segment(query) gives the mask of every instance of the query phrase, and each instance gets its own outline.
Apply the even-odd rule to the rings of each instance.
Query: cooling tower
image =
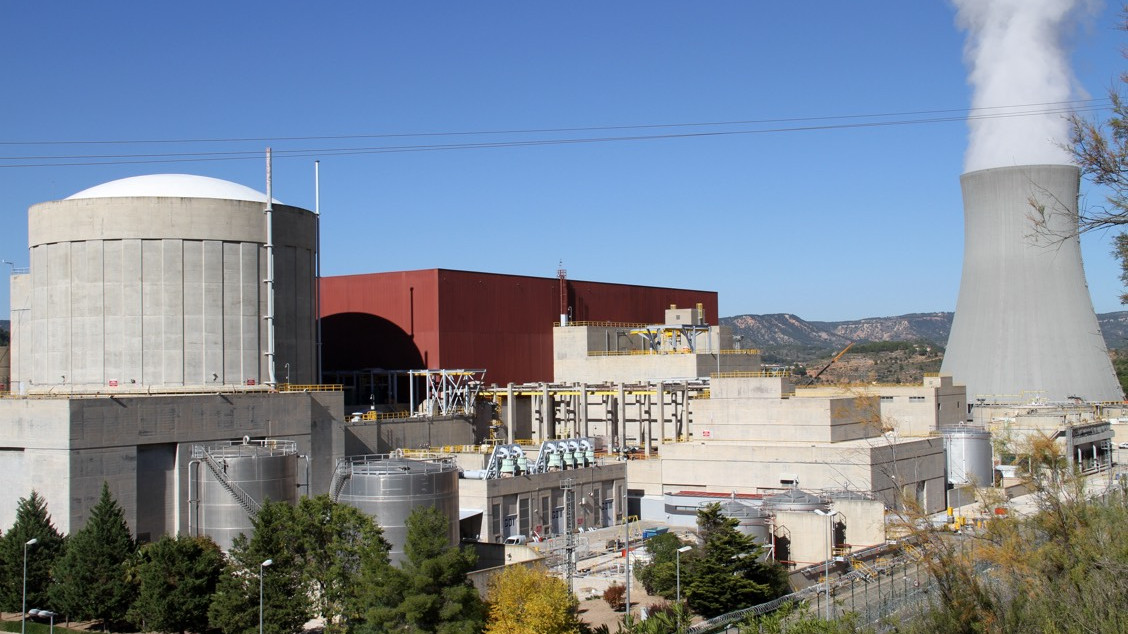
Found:
[[[129,178],[99,185],[65,199],[33,205],[29,211],[30,281],[27,301],[29,317],[12,334],[22,353],[12,368],[13,385],[18,381],[30,391],[142,390],[151,387],[207,387],[266,383],[269,376],[267,319],[267,226],[264,195],[248,187],[217,179],[190,175],[164,174]],[[309,211],[276,203],[273,213],[275,363],[277,382],[307,383],[315,381],[314,309],[315,215]]]
[[[1111,365],[1089,295],[1076,234],[1080,170],[1069,165],[1034,165],[995,168],[965,173],[961,178],[965,215],[965,247],[961,285],[942,371],[967,386],[968,402],[1027,402],[1039,398],[1057,402],[1077,397],[1090,401],[1122,400],[1123,394]],[[1045,227],[1038,231],[1036,206],[1045,208]]]

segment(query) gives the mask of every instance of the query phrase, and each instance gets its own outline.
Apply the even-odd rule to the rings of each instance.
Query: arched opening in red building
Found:
[[[323,382],[344,385],[346,407],[351,410],[359,407],[372,408],[383,411],[392,410],[397,403],[405,403],[408,398],[408,379],[402,371],[426,368],[426,361],[410,335],[391,321],[375,315],[360,313],[341,313],[324,317],[321,322]]]

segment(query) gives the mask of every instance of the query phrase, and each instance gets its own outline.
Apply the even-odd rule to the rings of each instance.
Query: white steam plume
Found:
[[[996,110],[999,106],[1018,106],[1069,101],[1072,97],[1074,84],[1063,40],[1076,23],[1074,17],[1093,4],[1092,0],[952,0],[957,9],[957,25],[967,33],[964,56],[969,69],[969,83],[973,89],[972,108],[993,108],[973,114],[993,115],[1044,110],[1042,106]],[[1070,155],[1059,145],[1069,140],[1069,126],[1063,115],[1056,113],[969,119],[969,142],[965,160],[965,172],[995,167],[1041,164],[1070,164]]]

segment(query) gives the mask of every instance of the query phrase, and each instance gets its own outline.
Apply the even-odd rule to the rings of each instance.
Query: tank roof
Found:
[[[265,194],[244,185],[216,178],[187,174],[152,174],[119,179],[91,187],[67,197],[66,200],[120,197],[163,197],[186,198],[205,198],[248,201],[266,203]],[[273,199],[274,204],[282,204],[278,199]]]

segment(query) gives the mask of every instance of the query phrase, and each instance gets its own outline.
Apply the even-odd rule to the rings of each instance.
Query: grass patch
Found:
[[[50,634],[50,624],[33,621],[29,619],[26,623],[26,630],[27,634]],[[11,632],[16,633],[21,632],[21,622],[18,620],[14,621],[4,621],[0,622],[0,632]],[[82,630],[78,630],[61,627],[58,619],[56,619],[55,632],[83,632],[83,634],[89,634]]]

